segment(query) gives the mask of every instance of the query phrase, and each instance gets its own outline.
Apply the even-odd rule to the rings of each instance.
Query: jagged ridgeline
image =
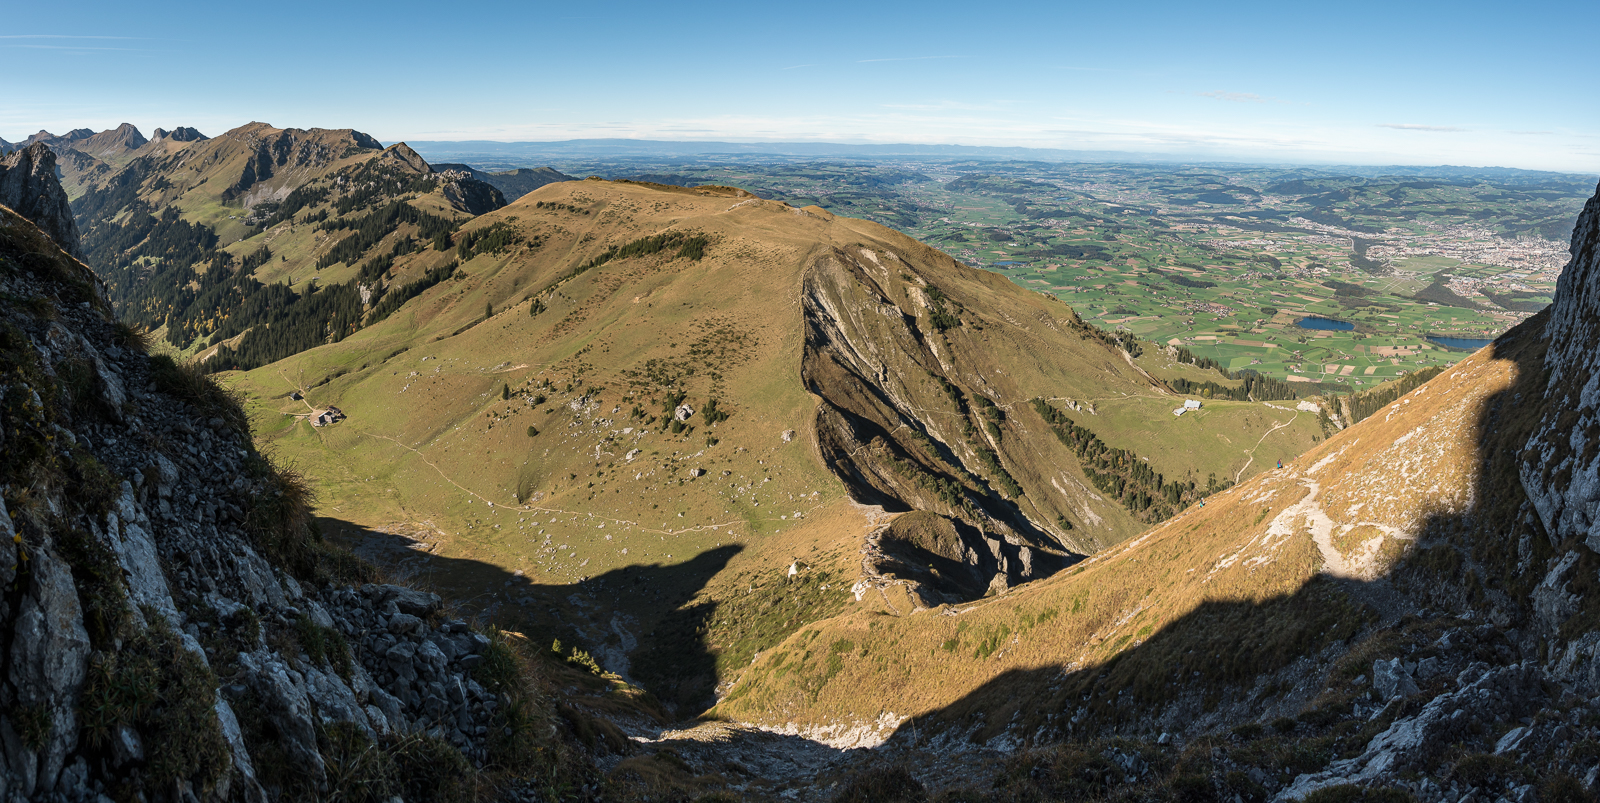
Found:
[[[257,451],[237,397],[191,367],[146,352],[145,334],[113,318],[100,280],[28,220],[0,205],[0,550],[0,628],[7,634],[0,672],[0,794],[9,800],[281,801],[526,799],[550,788],[580,788],[596,778],[589,751],[574,734],[600,728],[577,710],[556,708],[557,687],[612,688],[592,672],[518,636],[469,626],[434,594],[376,581],[371,567],[324,540],[310,510],[313,494],[304,477],[278,466]]]
[[[463,170],[436,171],[404,144],[385,149],[361,132],[281,129],[254,123],[214,139],[158,139],[130,150],[119,168],[86,183],[73,202],[88,262],[105,278],[113,306],[124,319],[157,331],[163,340],[184,354],[203,350],[207,370],[248,369],[345,337],[450,275],[449,262],[486,249],[500,251],[519,238],[515,231],[496,231],[485,241],[454,243],[452,236],[464,221],[505,204],[499,191]],[[385,302],[392,290],[399,300]]]
[[[1170,484],[1182,477],[1184,504],[1216,477],[1246,476],[1310,446],[1318,431],[1315,415],[1220,398],[1193,415],[1171,415],[1184,401],[1167,386],[1180,377],[1234,388],[1239,382],[1086,324],[1065,303],[979,270],[879,225],[761,199],[740,190],[591,180],[548,185],[464,225],[453,237],[459,269],[384,318],[343,339],[228,379],[248,395],[263,436],[286,457],[324,477],[360,476],[356,485],[333,483],[342,517],[369,526],[404,527],[431,546],[427,561],[456,592],[493,601],[509,624],[552,615],[627,636],[595,648],[602,661],[625,670],[682,714],[703,709],[763,651],[819,620],[862,605],[894,616],[976,598],[1041,578],[1138,532],[1155,509],[1099,489],[1071,445],[1055,438],[1035,398],[1067,410],[1108,449],[1120,449]],[[309,408],[338,407],[348,419],[318,430],[299,421]],[[885,529],[889,516],[916,513],[923,524]],[[514,231],[502,251],[476,249]]]

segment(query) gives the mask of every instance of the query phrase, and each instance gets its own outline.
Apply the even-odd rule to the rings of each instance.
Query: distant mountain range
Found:
[[[548,141],[407,141],[416,152],[431,162],[536,162],[550,159],[797,158],[920,159],[998,161],[1149,163],[1208,165],[1251,163],[1246,161],[1157,152],[901,143],[878,144],[811,142],[752,142],[656,140],[613,138]],[[57,151],[74,150],[108,162],[147,143],[135,126],[126,124],[98,133],[83,127],[59,136],[42,130],[16,143],[0,138],[0,155],[41,140]],[[1362,177],[1403,176],[1454,179],[1503,180],[1566,174],[1514,168],[1440,165],[1304,165],[1314,173]],[[500,188],[510,201],[543,184],[548,175],[511,177],[495,172],[474,177]],[[157,128],[149,141],[191,142],[208,138],[193,128],[181,127],[170,131]],[[81,191],[69,174],[66,184],[70,194]],[[1263,161],[1256,164],[1286,165],[1292,163]]]
[[[577,139],[573,140],[542,142],[453,141],[421,141],[408,143],[429,159],[442,158],[567,156],[584,157],[658,157],[715,155],[829,157],[923,157],[1059,161],[1148,161],[1177,162],[1185,159],[1169,154],[1135,152],[1070,150],[1010,147],[910,144],[863,144],[804,142],[782,143],[747,143],[712,141],[678,141],[623,139]]]
[[[457,141],[407,141],[423,156],[431,160],[473,161],[477,159],[616,158],[734,157],[862,158],[866,159],[899,158],[1044,161],[1049,162],[1086,162],[1214,164],[1248,164],[1252,162],[1159,152],[895,143],[889,144],[863,144],[812,142],[784,142],[673,141],[614,138],[510,142],[479,140]],[[1402,175],[1447,178],[1490,178],[1503,180],[1509,177],[1558,175],[1551,172],[1498,167],[1391,165],[1307,165],[1308,170],[1361,177]],[[1264,160],[1256,164],[1302,164]]]

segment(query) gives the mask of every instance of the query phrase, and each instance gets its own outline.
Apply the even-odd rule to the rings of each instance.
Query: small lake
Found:
[[[1469,351],[1476,351],[1494,342],[1492,339],[1479,339],[1429,336],[1425,339],[1432,343],[1452,349],[1457,349]]]
[[[1355,326],[1352,322],[1316,317],[1306,317],[1298,320],[1296,325],[1304,329],[1326,331],[1349,331],[1354,330]]]

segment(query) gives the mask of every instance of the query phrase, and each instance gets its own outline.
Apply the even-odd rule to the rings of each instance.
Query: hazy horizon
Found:
[[[630,2],[580,8],[551,4],[480,3],[443,18],[434,4],[393,3],[381,13],[291,2],[272,11],[171,2],[161,12],[95,0],[37,22],[14,14],[12,32],[0,36],[0,67],[15,80],[0,116],[0,138],[20,140],[38,129],[108,128],[129,120],[145,131],[187,124],[213,135],[254,119],[289,127],[355,128],[384,141],[552,141],[616,138],[698,142],[966,145],[1161,154],[1184,160],[1263,164],[1448,165],[1600,173],[1600,103],[1588,77],[1586,32],[1600,22],[1600,6],[1576,2],[1527,3],[1515,9],[1454,4],[1347,4],[1334,11],[1251,2],[1202,7],[1175,3],[1116,8],[1093,5],[809,5],[804,9],[724,4],[672,8]]]

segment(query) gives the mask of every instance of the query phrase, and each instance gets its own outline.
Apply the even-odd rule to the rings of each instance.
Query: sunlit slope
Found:
[[[72,203],[88,259],[107,283],[109,295],[124,319],[156,330],[161,343],[205,363],[220,354],[230,367],[254,367],[360,327],[364,309],[383,304],[384,279],[397,257],[414,266],[419,251],[448,262],[449,234],[464,220],[504,204],[497,190],[458,171],[437,171],[402,142],[383,149],[373,138],[352,130],[283,129],[255,122],[210,139],[166,137],[142,145],[128,162]],[[271,337],[263,337],[268,324],[277,327]]]
[[[251,398],[258,433],[304,470],[321,492],[323,514],[366,526],[402,530],[439,556],[501,567],[537,585],[564,584],[637,565],[679,565],[723,547],[737,555],[703,582],[706,596],[733,611],[757,579],[781,578],[797,560],[828,603],[786,619],[779,634],[858,602],[847,590],[860,579],[882,590],[863,603],[904,612],[1034,579],[1144,528],[1136,516],[1089,481],[1076,454],[1051,432],[1033,403],[1039,398],[1114,443],[1130,437],[1105,425],[1099,407],[1117,407],[1120,421],[1185,428],[1204,457],[1198,476],[1262,469],[1252,452],[1206,450],[1219,431],[1253,447],[1269,432],[1310,440],[1315,417],[1246,403],[1208,403],[1208,418],[1171,416],[1180,403],[1114,346],[1084,327],[1066,305],[977,270],[878,225],[754,198],[737,190],[585,181],[550,185],[469,223],[455,241],[499,242],[382,321],[342,340],[236,378]],[[932,575],[929,560],[862,561],[863,540],[879,511],[924,510],[951,523],[955,539],[941,547],[960,568],[960,577]],[[427,252],[397,262],[393,282],[411,281],[447,257]],[[710,620],[704,642],[715,651],[752,649]],[[318,430],[296,416],[332,405],[349,419]],[[653,599],[619,592],[602,602],[644,617]],[[1153,459],[1175,478],[1183,473],[1181,451]]]
[[[277,128],[264,123],[251,123],[205,140],[183,143],[163,141],[144,146],[152,162],[140,177],[139,198],[155,209],[177,208],[186,220],[213,226],[224,244],[247,234],[242,211],[264,200],[281,200],[296,188],[372,157],[382,146],[364,134],[348,129],[337,130]]]
[[[350,129],[294,129],[253,122],[208,139],[185,141],[168,138],[154,140],[121,155],[120,161],[90,168],[76,183],[75,197],[92,184],[99,196],[87,199],[90,207],[75,210],[98,220],[119,219],[119,213],[134,206],[157,215],[168,209],[176,210],[183,220],[214,228],[223,247],[238,243],[238,257],[267,243],[274,252],[295,256],[295,267],[309,267],[304,258],[320,255],[335,239],[306,222],[282,221],[259,238],[250,224],[272,219],[270,210],[297,190],[317,191],[316,199],[341,197],[395,176],[418,177],[430,175],[432,168],[404,143],[386,148],[366,134]],[[453,182],[437,182],[432,191],[411,191],[411,204],[424,211],[449,217],[468,210],[452,196]],[[296,205],[308,211],[321,209],[320,199]],[[383,170],[358,173],[349,169],[366,164]],[[75,150],[68,159],[93,158]],[[279,276],[262,273],[264,281]]]
[[[607,433],[631,427],[621,459],[634,447],[670,443],[683,456],[704,451],[707,433],[720,440],[706,454],[786,448],[820,469],[810,433],[814,402],[800,376],[806,341],[803,304],[805,274],[816,252],[868,240],[844,222],[730,194],[705,195],[587,181],[570,191],[542,190],[528,200],[473,222],[469,232],[507,223],[517,227],[525,241],[502,254],[481,256],[463,265],[462,273],[378,325],[330,348],[252,374],[249,381],[278,396],[289,391],[281,377],[303,374],[308,387],[340,367],[369,363],[367,374],[344,376],[312,392],[312,400],[341,405],[357,427],[403,425],[391,434],[416,446],[470,421],[459,436],[483,443],[493,466],[476,457],[454,468],[454,474],[483,475],[474,492],[505,506],[520,493],[545,499],[576,494],[587,502],[596,444],[559,431],[573,418],[572,402],[589,395],[593,415],[609,421]],[[712,239],[702,260],[676,258],[676,246],[649,256],[617,259],[562,282],[566,274],[611,246],[670,231],[702,233]],[[696,412],[713,396],[731,417],[709,428],[698,413],[686,421],[696,430],[664,441],[661,418],[668,388],[679,389]],[[371,365],[402,345],[412,349],[376,371]],[[591,212],[535,208],[540,198]],[[657,419],[653,425],[629,417],[635,404]],[[498,391],[507,383],[520,396],[502,401]],[[384,416],[368,415],[358,404],[379,404]],[[534,296],[546,308],[535,317],[528,312]],[[614,491],[613,478],[603,477],[597,488]],[[900,240],[877,248],[921,247]],[[587,468],[583,483],[563,476]],[[531,423],[542,433],[531,440],[525,431]],[[745,513],[754,523],[764,519],[753,508]],[[614,439],[600,454],[623,445]],[[1039,299],[1067,316],[1065,307]],[[488,305],[496,315],[483,321]],[[486,415],[509,416],[493,423]]]
[[[715,710],[734,719],[781,725],[888,728],[908,717],[925,717],[936,723],[981,724],[986,737],[1018,724],[1024,733],[1065,734],[1074,726],[1151,717],[1189,690],[1207,689],[1207,708],[1190,712],[1199,719],[1219,707],[1248,705],[1250,717],[1284,702],[1281,689],[1256,685],[1256,679],[1348,637],[1370,617],[1361,583],[1342,585],[1316,580],[1328,576],[1368,581],[1384,574],[1434,522],[1449,521],[1483,502],[1480,419],[1497,411],[1528,349],[1543,349],[1532,334],[1480,352],[1357,425],[1301,456],[1055,576],[982,601],[897,618],[864,611],[811,626],[763,654]],[[1198,720],[1160,725],[1174,730],[1194,726]]]
[[[264,283],[288,283],[299,291],[347,281],[356,276],[359,265],[370,260],[370,253],[328,265],[323,264],[330,251],[349,235],[346,230],[327,231],[315,218],[338,213],[340,199],[365,193],[375,199],[358,208],[352,216],[380,207],[389,200],[401,200],[425,214],[449,220],[464,220],[485,209],[463,197],[462,183],[454,177],[442,177],[403,142],[380,150],[362,150],[338,140],[343,157],[327,162],[306,161],[287,173],[276,173],[252,186],[250,203],[289,204],[289,196],[297,191],[308,196],[302,211],[284,220],[265,211],[269,206],[258,206],[252,216],[231,205],[204,195],[186,196],[175,201],[179,208],[199,218],[210,214],[220,233],[248,219],[270,222],[258,235],[247,230],[245,239],[231,242],[223,235],[226,250],[241,259],[265,247],[274,257],[255,270],[255,278]],[[402,238],[426,239],[414,223],[401,223],[381,245],[388,250]],[[330,154],[336,150],[306,147],[311,153]],[[370,142],[363,133],[351,132],[356,141]],[[278,134],[282,138],[297,133],[293,129]]]

